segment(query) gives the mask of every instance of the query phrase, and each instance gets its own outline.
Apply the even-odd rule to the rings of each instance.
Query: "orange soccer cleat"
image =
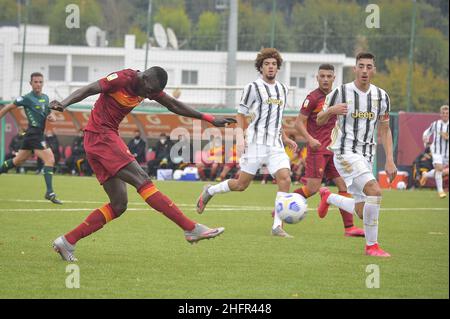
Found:
[[[328,198],[331,194],[330,190],[326,187],[322,187],[321,189],[320,187],[319,193],[321,197],[321,200],[318,207],[318,214],[320,218],[324,218],[326,215],[328,211],[329,205],[327,202],[327,201]]]

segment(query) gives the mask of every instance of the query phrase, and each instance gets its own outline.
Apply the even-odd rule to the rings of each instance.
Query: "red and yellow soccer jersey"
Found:
[[[209,151],[208,161],[215,163],[223,163],[224,151],[224,147],[222,146],[213,146]]]
[[[235,143],[229,150],[228,164],[229,163],[238,163],[239,161],[239,157],[237,151],[237,146]]]
[[[117,133],[119,125],[126,115],[131,112],[133,108],[139,105],[145,98],[140,96],[136,92],[136,87],[138,84],[137,71],[129,69],[125,69],[117,72],[112,73],[106,77],[98,81],[102,91],[92,110],[88,123],[85,129],[88,131],[100,133],[112,130]],[[163,96],[165,93],[162,91],[154,95],[153,99]]]
[[[325,100],[326,94],[318,88],[310,93],[306,98],[301,107],[300,112],[304,116],[308,117],[307,122],[307,130],[310,135],[321,143],[321,147],[315,151],[311,150],[309,146],[307,151],[309,155],[311,153],[320,154],[333,154],[326,148],[331,142],[331,132],[335,125],[337,117],[333,116],[326,124],[322,126],[318,126],[316,121],[318,113],[322,110]]]

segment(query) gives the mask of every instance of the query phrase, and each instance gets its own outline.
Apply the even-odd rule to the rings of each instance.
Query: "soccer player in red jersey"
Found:
[[[53,244],[54,249],[59,253],[64,260],[75,261],[74,252],[76,243],[81,239],[102,228],[105,224],[122,215],[127,210],[127,183],[135,187],[143,199],[154,209],[162,213],[184,230],[185,238],[188,242],[193,243],[203,239],[213,238],[223,233],[224,227],[210,229],[187,218],[169,198],[160,192],[137,162],[118,133],[119,125],[126,115],[130,112],[146,98],[156,101],[174,113],[184,116],[205,120],[216,126],[220,127],[237,122],[233,119],[227,118],[216,118],[211,115],[198,112],[179,101],[167,95],[163,91],[167,82],[167,73],[163,68],[155,66],[143,72],[127,69],[116,72],[77,90],[62,101],[51,101],[50,108],[62,112],[70,105],[81,101],[89,96],[100,94],[93,108],[87,125],[85,129],[84,144],[88,161],[95,173],[98,180],[108,195],[110,202],[92,212],[83,223],[63,236],[58,237]]]
[[[327,64],[321,64],[318,69],[317,80],[319,84],[319,88],[309,93],[303,103],[299,114],[296,120],[296,127],[300,133],[304,136],[308,144],[306,163],[305,177],[307,181],[306,185],[294,191],[306,198],[310,197],[319,191],[324,176],[335,183],[338,188],[340,195],[349,197],[345,183],[335,168],[333,161],[333,153],[326,148],[331,143],[331,132],[335,125],[336,117],[330,118],[328,122],[323,126],[318,126],[316,122],[317,116],[322,109],[327,94],[331,92],[335,77],[333,65]],[[364,236],[364,230],[356,227],[353,223],[353,215],[341,210],[341,215],[343,220],[345,231],[345,236],[358,237]]]

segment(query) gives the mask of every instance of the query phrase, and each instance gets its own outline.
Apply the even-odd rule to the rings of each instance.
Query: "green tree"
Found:
[[[134,12],[133,7],[131,3],[127,1],[117,0],[100,0],[99,3],[100,3],[104,18],[104,28],[107,32],[107,37],[110,45],[115,46],[123,46],[124,38],[125,33],[129,30],[130,26],[130,21],[132,17]]]
[[[50,0],[32,0],[34,1],[30,1],[29,16],[28,14],[30,24],[45,25],[47,24],[47,20],[50,6],[52,1]]]
[[[48,23],[50,26],[50,44],[86,45],[85,34],[87,27],[95,25],[101,28],[103,27],[103,17],[100,6],[96,0],[56,0],[50,11],[48,19]],[[72,4],[78,5],[80,12],[80,28],[72,28],[70,29],[66,27],[66,18],[70,15],[65,11],[67,5]]]
[[[418,16],[423,22],[424,27],[436,28],[440,31],[448,38],[449,34],[448,7],[448,1],[446,0],[444,1],[440,0],[438,1],[442,3],[446,3],[446,9],[442,10],[440,7],[441,4],[436,1],[432,4],[433,3],[426,3],[420,2],[418,5]]]
[[[139,28],[138,26],[134,25],[128,30],[128,34],[132,34],[135,35],[136,39],[136,46],[137,48],[141,48],[145,45],[147,37],[147,36],[146,32]]]
[[[178,7],[176,8],[172,7],[160,6],[158,11],[154,17],[154,22],[161,23],[165,28],[169,27],[173,29],[179,39],[186,40],[190,38],[191,34],[191,22],[185,11],[183,7]]]
[[[357,37],[361,32],[365,19],[363,12],[360,6],[353,2],[343,2],[336,0],[307,0],[302,4],[296,3],[292,10],[291,26],[292,32],[292,39],[296,44],[297,51],[302,52],[319,52],[326,46],[328,52],[335,53],[345,53],[348,55],[353,55],[353,51],[356,45]]]
[[[412,95],[412,110],[423,112],[436,112],[437,108],[445,103],[448,103],[449,88],[448,85],[449,83],[448,78],[443,78],[436,75],[431,69],[419,64],[414,64]],[[401,60],[396,58],[386,61],[387,71],[376,75],[374,79],[374,84],[378,85],[387,91],[390,97],[393,111],[406,111],[407,82],[408,62],[405,58]]]
[[[239,7],[238,26],[238,50],[243,51],[259,51],[261,47],[270,47],[270,17],[267,13],[260,9],[254,9],[248,4],[240,3]]]
[[[219,14],[210,11],[206,11],[201,14],[195,30],[192,42],[191,47],[198,50],[215,50],[220,43],[220,20],[221,18]]]
[[[448,77],[449,73],[449,42],[439,30],[432,28],[423,28],[420,32],[417,38],[417,42],[415,58],[418,64],[422,64],[426,67],[431,68],[435,74]]]
[[[0,0],[0,21],[4,22],[15,23],[17,20],[17,4],[15,0]]]
[[[376,28],[370,29],[364,28],[365,34],[368,40],[369,50],[374,53],[377,59],[377,68],[382,71],[386,70],[385,61],[388,59],[408,57],[410,46],[411,20],[412,10],[412,1],[394,0],[383,0],[378,3],[380,10],[380,28]],[[417,31],[420,30],[422,23],[420,19],[417,19]]]
[[[272,10],[268,11],[261,9],[264,7],[254,5],[250,2],[248,3],[240,3],[239,10],[239,15],[238,28],[239,32],[238,39],[238,49],[244,51],[258,51],[263,47],[271,47],[272,21]],[[295,50],[295,43],[292,39],[291,33],[282,12],[277,10],[275,13],[275,23],[274,46],[281,51],[291,51]]]
[[[210,12],[220,14],[220,11],[216,11],[216,6],[215,1],[207,0],[185,0],[185,8],[187,13],[191,20],[194,24],[198,24],[199,20],[201,16],[204,12]]]

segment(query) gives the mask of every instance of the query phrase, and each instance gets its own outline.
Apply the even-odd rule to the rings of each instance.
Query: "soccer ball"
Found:
[[[406,188],[407,187],[405,182],[401,181],[400,180],[397,184],[396,188],[399,190],[405,190]]]
[[[281,219],[285,222],[289,224],[294,224],[299,222],[305,218],[307,209],[307,204],[305,198],[299,194],[295,193],[291,193],[286,195],[280,196],[276,199],[276,212]]]

